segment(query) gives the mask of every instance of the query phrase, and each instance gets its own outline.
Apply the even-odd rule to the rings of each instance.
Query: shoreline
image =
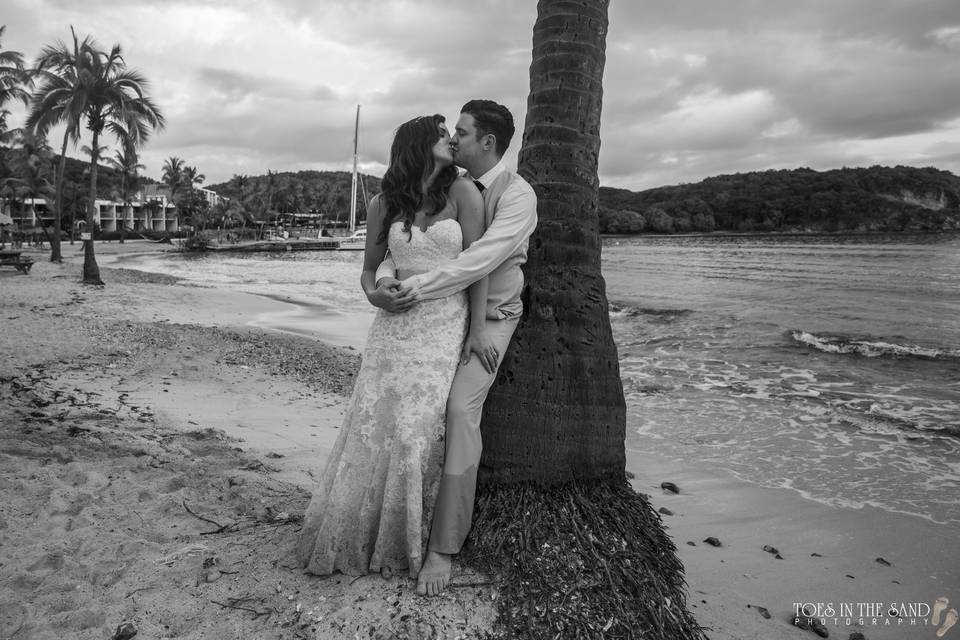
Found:
[[[205,291],[226,293],[239,296],[250,296],[246,300],[260,300],[259,304],[245,304],[251,317],[245,322],[246,326],[275,331],[322,341],[335,346],[361,351],[366,341],[366,335],[373,318],[373,312],[366,317],[359,317],[355,314],[345,313],[333,306],[323,302],[280,294],[219,288],[197,284],[186,278],[163,274],[162,277],[168,277],[177,284],[198,288]],[[135,252],[110,256],[107,269],[113,265],[147,274],[154,273],[142,264],[142,256],[165,252],[165,250]],[[215,321],[209,326],[219,326]]]
[[[859,237],[888,237],[925,236],[960,236],[960,229],[948,229],[936,231],[848,231],[840,232],[818,231],[750,232],[720,231],[693,233],[651,233],[643,232],[630,234],[626,233],[612,233],[608,232],[600,234],[602,239],[627,238],[762,238],[821,237],[836,238]]]
[[[691,610],[702,625],[715,627],[708,635],[714,640],[739,640],[769,638],[812,638],[816,635],[790,626],[795,603],[845,604],[872,603],[926,603],[930,605],[939,597],[957,593],[960,582],[960,553],[956,548],[956,528],[937,524],[916,516],[894,513],[871,507],[856,509],[832,507],[807,499],[792,490],[754,486],[721,471],[693,468],[649,454],[628,454],[628,459],[643,463],[632,484],[637,491],[650,493],[653,506],[673,512],[662,517],[686,570]],[[863,624],[823,621],[831,638],[860,631],[869,639],[931,638],[934,630],[917,618],[917,626],[880,614],[875,623],[869,618]],[[659,481],[673,481],[681,490],[677,495],[660,490]],[[765,624],[762,631],[742,626],[751,619]],[[709,536],[718,539],[722,546],[714,547],[704,542]],[[923,635],[910,635],[909,628],[926,628]],[[773,617],[764,619],[759,606]],[[777,553],[763,550],[771,546]]]
[[[77,631],[77,637],[102,637],[123,615],[137,619],[142,632],[166,633],[157,619],[144,613],[169,598],[183,608],[203,602],[199,625],[209,635],[223,617],[252,635],[292,617],[294,602],[305,612],[337,599],[337,609],[324,608],[324,620],[348,620],[391,628],[398,616],[452,632],[479,634],[492,623],[491,591],[480,587],[455,588],[443,599],[416,598],[405,580],[368,577],[351,586],[303,575],[288,566],[262,570],[294,587],[269,592],[271,605],[284,611],[264,620],[209,604],[211,589],[251,589],[267,601],[263,585],[256,587],[236,549],[255,548],[262,557],[283,566],[296,523],[273,524],[281,541],[245,538],[256,534],[277,495],[287,496],[271,513],[300,511],[339,426],[358,353],[324,343],[324,336],[300,337],[246,322],[253,313],[269,313],[291,303],[250,294],[184,285],[169,277],[107,267],[105,289],[79,286],[79,255],[67,256],[65,265],[38,264],[30,275],[0,273],[5,327],[0,373],[26,440],[49,438],[48,481],[34,480],[39,452],[27,456],[20,444],[3,441],[0,504],[20,504],[17,492],[38,484],[50,492],[33,519],[21,524],[22,515],[0,510],[0,545],[5,576],[0,579],[0,606],[14,607],[12,594],[30,595],[38,602],[22,616],[39,637],[44,637],[43,617]],[[648,453],[626,451],[635,490],[650,494],[653,505],[673,512],[662,516],[686,569],[690,609],[712,639],[816,638],[788,623],[793,603],[927,602],[944,595],[960,601],[960,562],[955,529],[911,516],[867,508],[857,510],[832,507],[808,500],[792,490],[756,487],[717,470],[698,469]],[[57,610],[85,574],[108,553],[108,521],[93,516],[110,480],[90,481],[105,467],[124,477],[142,475],[130,493],[112,499],[150,524],[125,517],[126,537],[142,542],[124,558],[143,571],[127,570],[114,591],[80,602],[77,609]],[[211,527],[184,510],[183,503],[216,522],[253,518],[251,529],[222,547],[201,533]],[[828,622],[832,638],[861,630],[870,639],[910,637],[903,628]],[[188,553],[161,572],[172,588],[190,592],[173,598],[142,555],[164,558],[192,544],[204,544],[207,550]],[[89,462],[84,441],[113,444],[117,451],[148,451]],[[235,562],[214,582],[196,582],[209,556]],[[151,516],[173,518],[182,532],[165,532],[165,541],[150,542]],[[82,569],[69,563],[62,551],[79,534]],[[148,578],[153,585],[143,599],[122,596]],[[315,637],[339,637],[336,624],[320,622]],[[74,436],[46,429],[60,423],[81,429]],[[82,607],[106,611],[101,617],[79,619]],[[664,480],[678,484],[680,494],[667,494],[659,488]],[[135,252],[142,248],[113,244],[109,253]],[[51,530],[50,539],[37,543],[29,532]],[[23,388],[41,389],[40,407]],[[97,417],[110,414],[117,422],[105,429]],[[779,549],[781,560],[762,550],[765,544]],[[703,543],[707,537],[718,537],[721,547]],[[171,491],[178,474],[189,480]],[[932,637],[933,629],[924,628],[918,637]],[[72,485],[65,477],[88,478]]]

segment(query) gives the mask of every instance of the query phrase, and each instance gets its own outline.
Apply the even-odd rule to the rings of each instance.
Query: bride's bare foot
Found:
[[[958,613],[956,609],[950,609],[947,613],[943,624],[936,633],[938,638],[943,637],[951,627],[953,627],[958,621]]]
[[[931,621],[934,626],[938,626],[940,623],[940,616],[946,609],[949,603],[948,597],[940,597],[935,601],[932,611],[932,617]]]
[[[417,593],[421,595],[435,596],[440,594],[450,581],[451,571],[451,555],[428,551],[425,561],[418,575]]]

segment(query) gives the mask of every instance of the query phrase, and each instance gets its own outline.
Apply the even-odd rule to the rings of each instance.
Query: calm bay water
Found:
[[[933,236],[608,238],[604,242],[603,266],[628,407],[627,449],[652,452],[712,469],[723,469],[753,484],[791,488],[824,503],[854,507],[869,505],[960,525],[960,235]],[[228,287],[301,303],[289,312],[259,321],[264,324],[360,347],[372,314],[359,288],[360,251],[136,259],[122,265],[181,276],[203,286]]]

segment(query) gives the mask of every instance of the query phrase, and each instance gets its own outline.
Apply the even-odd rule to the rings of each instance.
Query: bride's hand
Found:
[[[481,331],[475,332],[471,331],[465,340],[461,354],[460,364],[464,365],[468,363],[471,357],[471,353],[475,353],[486,371],[491,374],[496,372],[499,359],[499,353],[496,346],[485,331]]]
[[[418,296],[409,286],[403,285],[401,281],[394,278],[384,277],[378,281],[374,290],[367,294],[368,300],[372,305],[390,312],[397,313],[404,312],[415,306],[418,300]]]

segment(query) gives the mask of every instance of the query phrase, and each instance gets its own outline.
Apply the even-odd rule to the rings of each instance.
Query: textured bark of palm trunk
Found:
[[[497,638],[648,638],[660,640],[706,640],[702,630],[687,610],[682,567],[673,544],[647,497],[634,491],[625,478],[625,404],[600,264],[597,167],[608,0],[540,0],[534,34],[530,92],[519,171],[537,191],[539,224],[530,244],[523,318],[484,409],[482,468],[472,531],[463,555],[467,562],[498,577],[501,593]]]
[[[608,0],[540,0],[533,38],[533,59],[530,69],[531,88],[518,170],[537,191],[539,224],[531,241],[525,273],[524,315],[484,409],[481,482],[532,481],[545,484],[602,478],[624,479],[625,408],[616,348],[611,331],[604,281],[600,272],[600,246],[598,214],[599,189],[597,169]]]
[[[54,223],[53,238],[51,241],[51,253],[50,262],[62,263],[61,236],[60,229],[61,231],[63,212],[63,185],[65,178],[66,157],[65,154],[69,137],[69,127],[64,136],[61,151],[58,171],[56,176],[55,195]]]
[[[83,241],[84,251],[83,276],[82,283],[93,285],[103,285],[104,283],[100,277],[100,272],[95,257],[93,239]]]
[[[94,129],[91,147],[94,151],[91,157],[90,182],[90,200],[86,216],[86,232],[90,234],[89,239],[84,241],[83,284],[103,285],[98,265],[96,261],[93,240],[95,220],[97,176],[97,153],[99,138],[98,131]]]
[[[60,215],[55,215],[55,225],[50,235],[51,254],[50,259],[51,262],[62,263],[63,259],[62,258],[61,237],[59,225],[60,223]]]

